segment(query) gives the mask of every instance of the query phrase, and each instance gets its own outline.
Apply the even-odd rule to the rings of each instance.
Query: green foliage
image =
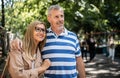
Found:
[[[49,24],[46,18],[46,11],[49,6],[53,4],[58,4],[62,6],[64,8],[65,12],[65,25],[68,29],[73,31],[76,33],[77,33],[82,30],[83,32],[100,31],[106,32],[107,31],[116,30],[120,30],[120,1],[112,0],[7,0],[5,4],[5,25],[8,30],[13,32],[14,33],[18,32],[19,34],[23,35],[27,26],[31,21],[35,20],[39,20],[44,21],[46,22],[48,27],[49,27]]]

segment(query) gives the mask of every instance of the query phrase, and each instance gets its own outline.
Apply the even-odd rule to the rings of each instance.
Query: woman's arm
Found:
[[[11,52],[10,53],[10,58],[9,65],[8,69],[10,74],[12,78],[38,78],[38,75],[42,73],[49,67],[51,63],[50,64],[50,60],[48,60],[48,59],[43,62],[42,66],[38,67],[39,68],[25,70],[24,67],[23,59],[21,53],[22,52],[20,52],[16,50],[17,51]]]

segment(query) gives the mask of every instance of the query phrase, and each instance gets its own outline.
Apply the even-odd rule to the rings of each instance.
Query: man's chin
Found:
[[[64,29],[64,27],[62,26],[57,29],[60,30],[60,31]]]

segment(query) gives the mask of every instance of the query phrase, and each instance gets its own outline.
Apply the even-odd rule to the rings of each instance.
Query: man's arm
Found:
[[[10,42],[10,51],[13,50],[22,50],[21,46],[22,48],[22,41],[19,39],[17,38],[11,41]]]
[[[76,58],[77,68],[79,75],[80,78],[86,78],[85,68],[84,63],[81,57],[81,56],[77,57]]]

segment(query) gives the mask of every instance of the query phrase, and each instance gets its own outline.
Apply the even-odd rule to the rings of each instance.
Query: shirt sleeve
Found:
[[[76,57],[82,56],[81,55],[81,51],[80,46],[80,42],[78,38],[76,38],[76,52],[75,53]]]

